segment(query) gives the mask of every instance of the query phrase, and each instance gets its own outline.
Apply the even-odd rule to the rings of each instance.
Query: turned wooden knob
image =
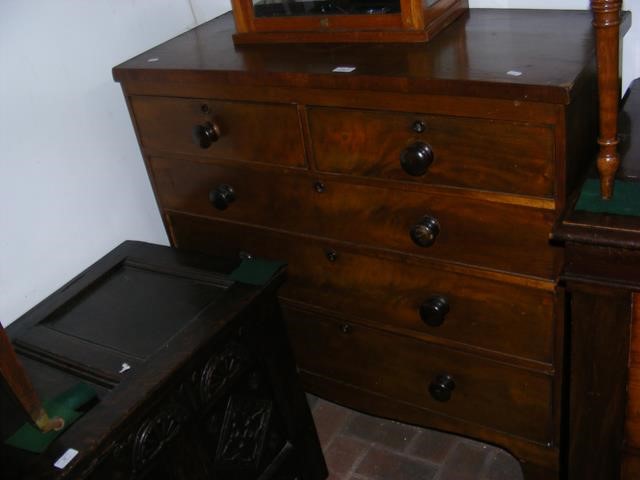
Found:
[[[210,122],[206,122],[198,125],[195,125],[192,129],[192,139],[200,148],[205,149],[210,147],[212,143],[216,142],[220,136],[220,131],[218,126]]]
[[[333,262],[334,262],[337,260],[338,256],[338,254],[336,250],[334,249],[328,249],[326,250],[325,251],[325,255],[328,261]]]
[[[400,156],[400,160],[401,166],[406,173],[412,176],[420,176],[426,173],[427,169],[434,160],[434,155],[430,145],[423,142],[416,142],[403,150]]]
[[[454,379],[451,375],[444,373],[442,374],[438,374],[431,382],[429,386],[429,392],[433,399],[441,402],[445,402],[450,400],[452,393],[456,386]]]
[[[210,191],[209,196],[209,200],[217,209],[221,210],[225,210],[236,199],[234,188],[226,184],[222,184]]]
[[[445,297],[438,295],[434,295],[421,304],[419,308],[419,313],[422,320],[425,324],[433,327],[437,327],[443,324],[446,316],[450,310],[449,302]]]
[[[410,237],[415,244],[421,247],[429,247],[435,243],[436,239],[440,232],[440,226],[438,221],[436,218],[429,216],[425,216],[422,220],[411,228],[410,233]]]

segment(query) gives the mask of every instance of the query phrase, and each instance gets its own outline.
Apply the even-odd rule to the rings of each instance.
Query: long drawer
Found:
[[[189,99],[135,96],[130,99],[141,143],[145,149],[168,152],[261,163],[284,165],[292,167],[304,167],[306,163],[299,118],[296,105],[221,101],[205,99]]]
[[[548,236],[553,220],[553,211],[466,198],[457,194],[427,193],[325,180],[319,182],[305,174],[281,174],[268,171],[256,171],[219,165],[156,157],[150,160],[162,208],[216,218],[331,238],[378,248],[551,279],[555,275],[556,250],[548,245]],[[229,198],[216,208],[208,200],[232,186],[233,201]]]
[[[280,293],[281,297],[312,305],[387,329],[459,347],[491,351],[545,363],[552,364],[555,319],[553,306],[555,295],[554,291],[528,287],[481,276],[477,271],[458,269],[428,261],[416,263],[368,255],[348,245],[325,239],[316,239],[266,230],[261,228],[170,213],[167,217],[175,245],[181,248],[203,251],[236,258],[241,251],[264,257],[286,260],[288,264],[288,279]]]
[[[552,416],[552,378],[427,343],[327,317],[315,316],[303,311],[290,308],[285,304],[284,312],[297,363],[302,370],[328,378],[337,379],[347,384],[446,416],[452,417],[545,444],[553,441]]]
[[[551,127],[473,118],[461,118],[433,115],[315,107],[309,107],[308,113],[312,150],[316,167],[321,171],[360,176],[439,184],[538,196],[551,196],[554,191],[554,134]]]

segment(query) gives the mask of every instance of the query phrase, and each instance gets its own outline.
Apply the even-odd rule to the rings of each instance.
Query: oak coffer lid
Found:
[[[124,261],[54,312],[39,324],[61,334],[70,336],[135,357],[147,358],[165,344],[204,309],[222,296],[229,283],[213,278],[208,281],[155,271],[142,264]]]
[[[77,371],[82,372],[86,380],[106,384],[117,384],[128,369],[136,370],[156,359],[157,353],[162,351],[194,323],[207,323],[207,333],[224,328],[232,313],[239,311],[252,295],[257,295],[261,288],[238,284],[227,275],[237,263],[196,254],[188,254],[164,247],[135,242],[126,242],[41,303],[7,329],[18,352],[24,355],[45,359],[56,364],[64,364]],[[203,341],[198,337],[194,342]]]
[[[303,44],[234,46],[232,36],[235,27],[231,13],[221,16],[156,47],[114,68],[114,78],[121,82],[207,82],[248,86],[275,86],[350,89],[455,95],[539,101],[565,104],[570,101],[573,87],[584,75],[593,75],[595,66],[594,36],[591,13],[587,11],[471,9],[427,44]],[[630,25],[630,15],[626,15],[621,29],[626,32]]]

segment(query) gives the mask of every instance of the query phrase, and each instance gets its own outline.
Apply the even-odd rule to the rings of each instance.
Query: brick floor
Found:
[[[522,480],[522,475],[518,461],[501,449],[469,439],[366,415],[329,402],[308,394],[309,400],[330,475],[328,480]]]

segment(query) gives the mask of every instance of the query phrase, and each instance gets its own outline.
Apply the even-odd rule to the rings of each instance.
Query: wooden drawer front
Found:
[[[297,108],[293,105],[287,105],[228,102],[200,99],[183,99],[156,97],[131,97],[131,103],[141,142],[144,148],[162,151],[236,160],[300,167],[305,167],[305,159]],[[201,148],[192,137],[192,129],[207,122],[217,125],[220,133],[219,139],[206,148]]]
[[[314,180],[304,175],[283,175],[174,160],[154,158],[151,162],[158,192],[163,208],[319,236],[451,261],[550,278],[554,275],[554,249],[548,246],[548,236],[553,220],[553,212],[513,205],[507,205],[443,194],[430,194],[325,181],[323,194],[314,189]],[[410,230],[428,215],[438,219],[440,232],[434,244],[429,247],[418,247],[411,239]],[[236,200],[224,210],[215,209],[208,199],[211,191],[224,184],[233,186]]]
[[[284,312],[298,365],[303,370],[352,385],[448,416],[453,417],[539,442],[549,442],[552,437],[552,385],[551,378],[423,342],[409,338],[386,333],[355,324],[348,324],[332,319],[316,317],[304,312],[290,308],[285,304]],[[451,375],[455,384],[448,401],[437,401],[430,395],[429,386],[441,374]]]
[[[554,314],[553,307],[554,293],[547,292],[457,272],[441,265],[405,263],[358,253],[352,248],[331,242],[268,231],[253,227],[214,221],[183,215],[170,215],[169,219],[176,246],[235,258],[242,251],[263,257],[288,261],[288,281],[280,291],[281,297],[318,306],[388,328],[446,343],[462,344],[548,363],[552,362]],[[430,326],[423,321],[419,312],[420,306],[435,296],[445,297],[450,309],[440,326]]]
[[[554,147],[552,128],[499,121],[415,114],[316,108],[310,108],[308,112],[313,154],[317,168],[321,171],[353,175],[466,187],[528,195],[551,196],[554,191]],[[402,152],[418,141],[430,145],[434,160],[423,175],[413,176],[404,171],[400,162]],[[416,121],[424,123],[424,132],[418,133],[411,128]]]

